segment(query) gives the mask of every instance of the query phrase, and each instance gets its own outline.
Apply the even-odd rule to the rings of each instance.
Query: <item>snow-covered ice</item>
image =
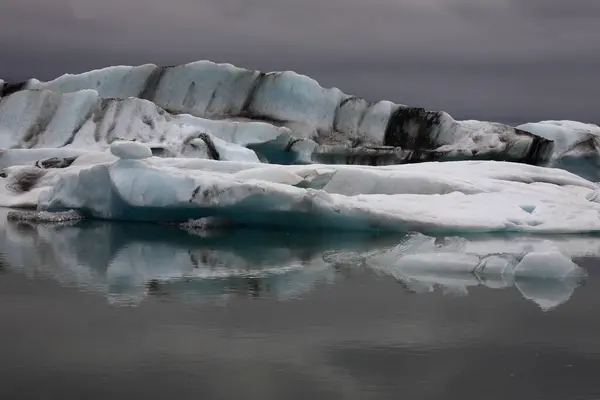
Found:
[[[300,165],[288,166],[195,159],[150,157],[138,160],[117,158],[112,154],[98,152],[81,155],[66,168],[41,168],[28,165],[5,168],[0,189],[0,206],[36,207],[39,211],[64,211],[72,209],[97,218],[140,221],[175,222],[207,217],[225,218],[239,225],[276,226],[292,228],[356,230],[441,232],[493,232],[497,231],[565,233],[600,232],[600,203],[593,201],[598,185],[563,170],[503,162],[471,161],[414,164],[380,167],[334,165]],[[145,146],[135,143],[137,151]]]

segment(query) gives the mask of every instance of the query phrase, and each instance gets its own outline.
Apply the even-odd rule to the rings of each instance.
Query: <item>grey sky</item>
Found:
[[[0,77],[11,81],[33,77],[48,79],[66,72],[78,72],[114,64],[174,64],[202,59],[233,63],[239,66],[264,70],[291,69],[311,76],[325,86],[337,86],[345,92],[374,100],[387,99],[401,103],[445,110],[460,118],[521,119],[568,118],[600,123],[598,103],[600,96],[600,4],[597,0],[433,0],[139,0],[2,0],[0,4]]]

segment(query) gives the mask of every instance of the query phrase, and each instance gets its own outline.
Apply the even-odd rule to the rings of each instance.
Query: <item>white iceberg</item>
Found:
[[[415,233],[397,243],[340,250],[312,244],[310,258],[284,247],[263,246],[270,259],[255,259],[256,249],[236,243],[236,249],[192,248],[139,236],[123,248],[112,243],[109,225],[92,221],[93,230],[80,230],[76,221],[85,218],[182,224],[205,243],[217,231],[239,226],[295,230],[352,232],[356,234],[421,232],[429,235],[506,232],[554,234],[600,232],[599,143],[600,127],[569,121],[545,121],[514,127],[483,121],[455,121],[450,115],[386,102],[373,103],[319,85],[315,80],[292,72],[263,73],[210,62],[199,62],[173,67],[112,67],[77,75],[65,75],[47,83],[33,80],[19,84],[0,83],[0,206],[26,208],[31,212],[11,213],[6,235],[17,250],[3,249],[16,264],[44,270],[49,256],[52,273],[63,279],[103,290],[113,301],[138,301],[160,287],[177,287],[190,278],[199,290],[220,296],[225,282],[253,286],[269,281],[266,287],[286,298],[335,279],[335,268],[370,268],[398,279],[409,290],[419,291],[441,286],[448,292],[466,294],[470,286],[483,285],[490,288],[514,287],[545,310],[569,299],[583,273],[571,259],[575,253],[596,257],[600,248],[595,239],[483,238],[433,237]],[[37,243],[14,226],[35,230],[45,244],[38,253],[26,250]],[[106,248],[93,250],[100,239]],[[561,167],[544,168],[527,164]]]
[[[470,161],[416,164],[381,167],[330,165],[308,165],[286,166],[206,160],[151,157],[139,160],[119,159],[104,153],[91,153],[78,157],[69,167],[44,169],[27,166],[16,166],[5,169],[0,188],[0,205],[34,207],[41,211],[58,211],[75,210],[97,218],[139,221],[178,222],[207,217],[226,218],[239,225],[276,226],[317,229],[440,232],[496,232],[579,233],[600,231],[600,204],[587,199],[598,188],[596,184],[562,170],[511,163]]]
[[[287,153],[292,152],[291,161],[299,159],[321,163],[394,164],[408,162],[449,159],[493,159],[540,164],[546,162],[552,154],[553,142],[538,136],[503,124],[478,121],[455,121],[448,113],[428,111],[384,101],[374,103],[342,93],[338,88],[325,89],[311,78],[288,71],[264,73],[206,61],[200,61],[173,67],[159,67],[151,64],[133,67],[123,66],[110,67],[76,75],[65,75],[46,83],[34,79],[18,84],[4,85],[0,95],[0,129],[11,146],[33,147],[74,145],[97,147],[97,143],[111,143],[114,137],[131,140],[134,136],[143,142],[168,144],[181,143],[182,131],[201,129],[207,133],[226,142],[254,148],[273,162],[289,161]],[[307,140],[310,145],[306,148],[292,151],[293,146]]]

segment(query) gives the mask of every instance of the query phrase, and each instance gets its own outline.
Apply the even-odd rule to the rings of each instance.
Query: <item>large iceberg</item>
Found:
[[[101,152],[81,155],[64,168],[44,168],[28,165],[7,167],[0,179],[0,206],[36,208],[40,211],[75,211],[97,218],[119,220],[163,222],[183,222],[196,219],[217,218],[234,225],[281,227],[299,229],[323,229],[377,231],[462,232],[494,232],[499,231],[553,233],[600,232],[600,205],[597,185],[564,170],[504,162],[478,161],[435,162],[381,167],[319,164],[284,166],[259,163],[152,157],[150,149],[141,143],[115,142],[111,147],[112,154]]]
[[[76,75],[65,75],[49,82],[1,83],[0,97],[0,206],[29,208],[42,212],[72,212],[79,216],[116,220],[180,223],[191,221],[194,226],[233,225],[357,231],[486,232],[584,233],[600,231],[600,193],[597,163],[600,127],[567,121],[545,121],[516,127],[481,121],[456,121],[447,114],[385,102],[374,103],[320,86],[315,80],[289,71],[266,73],[203,61],[174,67],[158,67],[154,65],[111,67]],[[583,159],[588,160],[581,177],[560,169],[529,165],[560,166],[573,171]],[[47,219],[46,213],[30,218]]]
[[[261,159],[278,163],[304,162],[378,165],[437,160],[468,159],[484,159],[544,164],[552,157],[553,141],[503,124],[478,121],[457,121],[445,112],[435,112],[384,101],[374,103],[342,93],[338,88],[326,89],[310,78],[289,71],[266,73],[238,68],[231,65],[201,61],[173,67],[160,67],[153,65],[111,67],[76,75],[65,75],[48,82],[35,80],[14,84],[5,83],[0,90],[0,136],[4,136],[4,147],[96,147],[116,139],[134,139],[156,144],[158,148],[167,147],[166,151],[180,155],[182,143],[189,133],[203,133],[214,142],[218,139],[256,151]],[[234,146],[233,155],[222,159],[232,159],[244,152]]]
[[[290,72],[263,73],[210,62],[200,62],[173,67],[112,67],[44,82],[33,80],[16,84],[0,81],[0,206],[28,209],[10,212],[1,230],[0,251],[10,267],[48,275],[67,283],[102,292],[114,303],[136,303],[151,294],[173,292],[193,297],[225,299],[236,291],[290,298],[337,279],[339,270],[369,270],[395,279],[410,292],[429,292],[440,286],[446,293],[467,294],[470,287],[513,288],[546,311],[568,300],[585,275],[574,257],[599,257],[598,238],[581,236],[561,237],[556,234],[600,233],[600,126],[569,121],[545,121],[513,127],[484,121],[456,121],[448,114],[384,102],[373,103],[321,86],[310,78]],[[129,222],[154,222],[141,229]],[[127,221],[122,226],[97,220]],[[553,234],[551,238],[532,234]]]

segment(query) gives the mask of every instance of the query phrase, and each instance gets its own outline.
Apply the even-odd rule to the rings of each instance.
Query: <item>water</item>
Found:
[[[600,362],[600,274],[597,257],[600,252],[600,237],[521,238],[508,236],[427,238],[419,235],[391,236],[294,234],[283,232],[235,231],[200,237],[168,227],[87,222],[57,226],[9,222],[0,214],[0,370],[2,399],[138,399],[398,399],[600,399],[597,373]],[[526,279],[507,275],[492,277],[463,272],[417,271],[395,265],[400,255],[439,252],[462,255],[492,253],[519,260],[528,251],[558,247],[587,272],[587,279],[577,275],[559,279]]]

